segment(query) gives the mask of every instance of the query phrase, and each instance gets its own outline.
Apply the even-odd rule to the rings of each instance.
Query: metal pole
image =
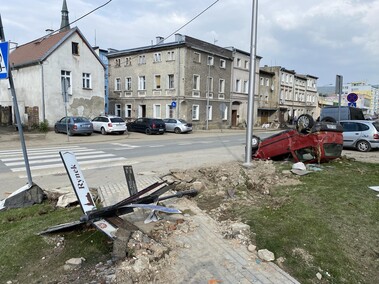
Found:
[[[249,86],[248,107],[247,120],[246,143],[246,150],[245,161],[244,166],[251,166],[252,152],[252,141],[251,141],[253,133],[254,117],[253,113],[254,107],[255,82],[256,72],[256,53],[257,31],[257,26],[258,4],[258,0],[252,0],[252,13],[251,34],[250,64],[249,69],[250,69],[249,76]]]
[[[207,86],[207,95],[206,112],[206,130],[210,129],[209,128],[209,103],[210,87],[210,59],[208,55],[208,69]]]
[[[25,164],[28,181],[28,185],[30,189],[33,185],[32,179],[29,162],[24,138],[22,125],[19,111],[17,99],[11,70],[8,65],[8,77],[13,103],[16,118],[18,131],[19,133],[22,150]],[[1,42],[5,42],[5,37],[4,33],[1,18],[1,14],[0,16],[0,38]]]

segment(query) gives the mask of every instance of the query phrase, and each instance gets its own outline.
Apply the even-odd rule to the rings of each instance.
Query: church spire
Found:
[[[68,13],[69,13],[67,7],[66,0],[63,0],[63,4],[61,12],[62,14],[62,18],[61,22],[60,31],[65,31],[70,29]]]

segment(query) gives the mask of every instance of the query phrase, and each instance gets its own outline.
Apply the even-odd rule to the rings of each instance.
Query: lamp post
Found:
[[[246,166],[250,166],[252,157],[252,141],[251,141],[253,133],[254,115],[253,117],[254,103],[255,86],[256,64],[256,50],[257,34],[257,30],[258,0],[252,0],[252,12],[251,35],[250,58],[249,71],[249,92],[248,101],[247,120],[246,143],[245,163],[243,164]]]

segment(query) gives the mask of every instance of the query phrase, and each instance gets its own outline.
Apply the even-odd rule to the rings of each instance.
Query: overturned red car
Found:
[[[329,161],[340,157],[343,149],[343,128],[339,123],[327,122],[319,122],[315,123],[313,119],[310,115],[304,114],[299,117],[296,127],[297,129],[292,129],[286,130],[261,140],[256,136],[252,136],[252,158],[278,160],[292,159],[296,162],[313,163],[320,163]]]

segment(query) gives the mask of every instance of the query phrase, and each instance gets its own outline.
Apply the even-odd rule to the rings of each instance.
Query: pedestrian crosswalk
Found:
[[[39,175],[65,173],[65,169],[60,157],[59,151],[72,151],[75,155],[79,164],[83,170],[89,169],[123,165],[127,159],[123,157],[119,157],[113,154],[105,152],[101,150],[92,149],[87,147],[75,146],[68,147],[58,147],[40,148],[28,149],[27,151],[30,170],[31,170],[34,176]],[[0,162],[4,164],[10,171],[22,174],[26,169],[23,153],[21,150],[6,150],[4,151],[0,151]],[[131,164],[129,160],[127,164]]]

